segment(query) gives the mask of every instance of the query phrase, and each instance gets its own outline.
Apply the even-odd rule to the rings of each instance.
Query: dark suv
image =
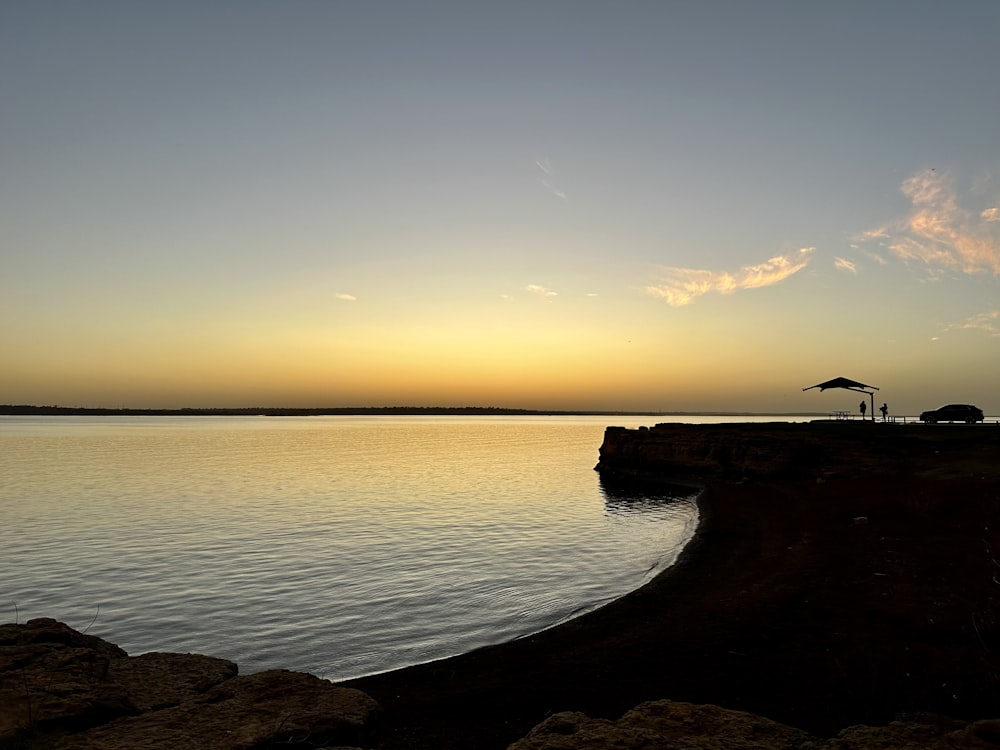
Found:
[[[950,404],[934,410],[922,412],[919,417],[920,421],[928,423],[947,422],[964,422],[969,424],[984,421],[984,415],[982,410],[972,405],[962,404]]]

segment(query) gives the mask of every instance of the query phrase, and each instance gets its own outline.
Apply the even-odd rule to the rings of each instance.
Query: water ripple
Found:
[[[5,520],[0,535],[4,571],[0,599],[16,603],[20,620],[49,615],[82,629],[98,615],[91,630],[135,654],[150,650],[210,653],[237,661],[245,673],[275,667],[307,670],[337,680],[443,657],[541,630],[638,587],[672,561],[692,532],[698,514],[689,493],[610,492],[592,471],[604,424],[596,420],[310,419],[153,418],[0,420],[0,513]]]

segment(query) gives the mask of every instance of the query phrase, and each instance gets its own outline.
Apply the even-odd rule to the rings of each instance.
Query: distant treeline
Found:
[[[60,415],[69,416],[78,415],[101,416],[312,416],[335,415],[398,415],[417,414],[436,415],[459,414],[484,415],[489,414],[508,415],[544,413],[526,410],[485,407],[354,407],[320,408],[260,407],[218,408],[145,409],[125,408],[102,408],[18,405],[0,405],[0,415]]]
[[[70,407],[52,405],[46,406],[24,405],[0,405],[0,415],[15,416],[247,416],[297,416],[436,415],[509,416],[751,416],[758,416],[751,412],[670,412],[532,410],[495,407],[424,407],[406,406],[309,408],[273,407],[150,409]],[[768,416],[823,416],[818,413],[796,413],[792,414],[776,414]]]
[[[118,408],[102,408],[20,405],[0,405],[0,415],[73,416],[77,415],[98,416],[313,416],[414,415],[495,415],[499,416],[524,415],[650,415],[648,412],[582,411],[549,411],[492,407],[421,407],[405,406],[371,407],[303,408],[278,407],[148,409]]]

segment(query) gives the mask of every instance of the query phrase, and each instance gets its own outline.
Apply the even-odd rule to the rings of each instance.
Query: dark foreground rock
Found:
[[[298,742],[313,748],[328,745],[372,747],[377,739],[379,708],[373,699],[358,690],[341,687],[307,674],[278,670],[238,677],[235,664],[221,659],[191,654],[151,653],[133,657],[102,639],[80,633],[52,619],[36,619],[24,624],[0,625],[0,747],[51,748],[82,750],[205,748],[221,750],[251,750]]]
[[[128,750],[132,748],[254,749],[293,746],[308,748],[381,747],[374,701],[360,691],[337,687],[308,674],[271,670],[239,678],[232,663],[200,655],[152,653],[130,658],[113,645],[52,620],[42,619],[0,628],[0,748],[71,750]],[[1000,721],[963,722],[937,717],[898,721],[882,727],[854,726],[827,740],[757,715],[711,706],[663,700],[643,703],[616,719],[593,718],[575,711],[552,714],[511,746],[509,750],[678,750],[877,750],[943,750],[1000,748]],[[484,746],[474,739],[463,747]]]
[[[526,737],[510,746],[510,750],[675,750],[882,750],[957,750],[961,748],[995,748],[1000,722],[984,721],[967,725],[946,719],[900,722],[881,727],[858,726],[847,728],[831,739],[815,738],[800,730],[750,714],[709,706],[701,706],[665,700],[641,704],[618,720],[594,719],[579,713],[560,713],[550,717],[529,732]]]

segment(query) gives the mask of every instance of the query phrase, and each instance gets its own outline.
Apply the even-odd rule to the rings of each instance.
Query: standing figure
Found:
[[[888,408],[886,403],[882,403],[884,404],[880,407],[880,411],[882,415],[883,422],[887,421]]]
[[[863,420],[865,419],[866,409],[866,404],[863,400],[859,405],[859,409]]]

